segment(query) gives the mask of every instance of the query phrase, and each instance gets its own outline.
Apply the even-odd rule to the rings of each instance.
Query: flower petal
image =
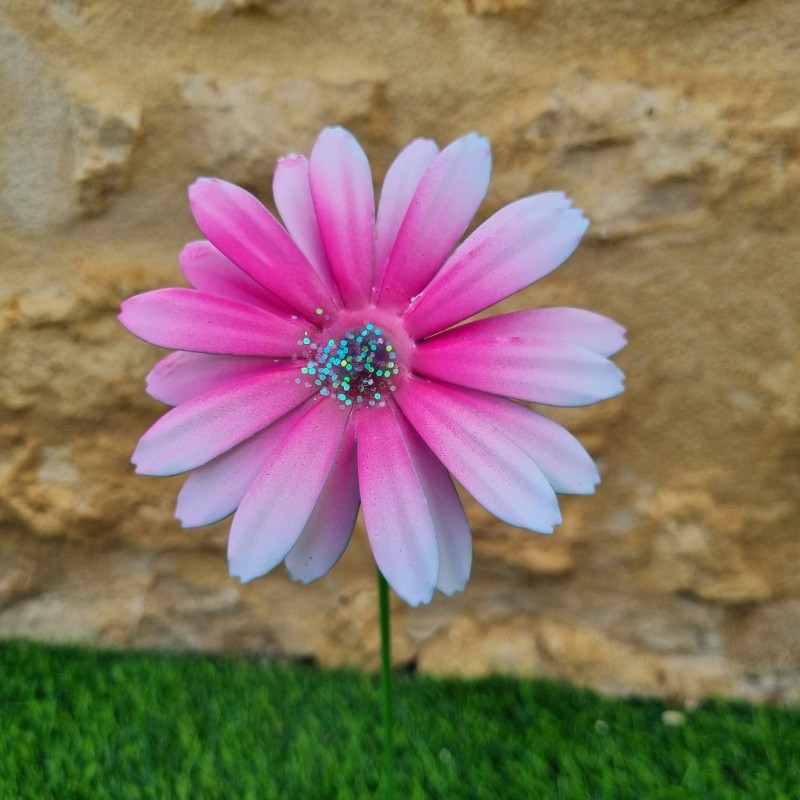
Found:
[[[470,409],[471,413],[490,420],[492,426],[513,441],[534,460],[556,492],[568,494],[591,494],[600,480],[596,467],[591,457],[576,438],[560,425],[526,407],[506,399],[470,390],[448,387],[452,397],[461,405]]]
[[[431,162],[439,152],[436,142],[426,139],[415,139],[400,153],[389,168],[384,180],[378,206],[376,225],[375,258],[376,273],[375,286],[381,285],[387,263],[395,243],[399,230],[423,175]]]
[[[336,304],[305,257],[284,229],[256,197],[235,185],[215,179],[201,178],[189,188],[189,197],[192,211],[199,228],[213,245],[251,277],[279,298],[311,320],[315,319],[317,307],[330,312]]]
[[[147,392],[157,400],[174,406],[223,386],[261,373],[269,368],[275,363],[274,359],[267,359],[260,357],[227,356],[178,351],[161,360],[147,376]]]
[[[290,357],[297,352],[298,344],[308,329],[307,323],[278,315],[257,307],[183,288],[171,288],[152,291],[132,297],[122,304],[119,320],[131,333],[152,344],[170,349],[229,355]]]
[[[298,375],[297,363],[276,365],[262,374],[230,384],[188,401],[169,411],[143,435],[133,455],[137,473],[162,476],[176,474],[197,468],[258,432],[300,404],[316,391],[318,387],[296,382]]]
[[[284,559],[298,540],[316,505],[340,447],[350,415],[341,411],[336,403],[315,397],[306,413],[302,414],[275,450],[246,493],[234,517],[228,547],[230,574],[246,582],[267,573]]]
[[[550,192],[522,199],[501,209],[464,241],[409,309],[405,318],[408,329],[416,338],[422,338],[459,322],[509,296],[543,277],[564,262],[574,251],[589,224],[578,209],[570,209],[570,201],[560,192]]]
[[[400,415],[407,444],[413,459],[419,480],[423,488],[435,529],[439,552],[439,570],[436,588],[447,595],[463,590],[469,577],[472,558],[472,544],[469,526],[463,506],[447,470],[408,422]]]
[[[550,484],[541,470],[525,451],[490,419],[461,403],[458,390],[433,382],[412,376],[394,397],[404,414],[442,463],[475,499],[496,516],[510,524],[543,533],[550,533],[561,520],[556,497]]]
[[[470,134],[455,141],[434,158],[423,175],[398,232],[378,294],[379,303],[398,310],[406,308],[413,297],[421,292],[440,268],[469,225],[485,195],[488,187],[491,165],[491,153],[488,141],[476,134]]]
[[[224,519],[237,509],[249,488],[274,451],[304,412],[305,406],[301,406],[243,442],[192,472],[179,493],[176,512],[176,516],[186,528],[208,525]]]
[[[349,425],[341,447],[312,513],[299,538],[286,557],[286,566],[293,579],[308,583],[321,577],[331,569],[342,555],[350,540],[357,516],[360,501],[355,444],[354,427]]]
[[[463,329],[473,335],[484,338],[497,337],[513,337],[554,339],[580,346],[606,357],[612,356],[626,345],[625,328],[607,317],[582,309],[563,307],[552,307],[514,312],[475,321],[438,335],[435,340],[444,339]]]
[[[219,251],[208,241],[203,240],[189,243],[183,249],[179,257],[181,269],[188,281],[201,292],[252,305],[285,315],[292,312],[288,306],[250,277]]]
[[[303,155],[292,155],[278,160],[273,177],[273,195],[276,206],[289,234],[315,270],[331,296],[340,300],[339,293],[330,266],[321,236],[312,198],[309,176],[309,162]]]
[[[491,393],[523,400],[558,406],[584,406],[612,397],[623,391],[623,374],[611,361],[587,349],[554,339],[543,339],[523,337],[486,338],[481,330],[470,330],[471,326],[462,327],[418,345],[413,356],[412,370],[426,376]]]
[[[391,402],[383,407],[370,408],[356,413],[358,474],[367,534],[379,569],[396,593],[412,606],[429,602],[437,582],[439,567],[439,552],[434,521],[406,439]]]
[[[340,127],[326,128],[318,137],[311,154],[309,168],[311,191],[321,236],[332,272],[345,304],[351,307],[361,307],[371,300],[373,278],[375,214],[373,185],[370,168],[366,155],[352,134]]]

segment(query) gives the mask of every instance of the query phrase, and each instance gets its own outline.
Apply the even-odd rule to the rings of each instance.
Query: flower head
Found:
[[[273,194],[283,225],[250,193],[223,181],[201,178],[188,191],[193,215],[206,240],[187,244],[179,261],[192,288],[161,289],[125,301],[120,318],[127,329],[150,343],[175,350],[148,375],[148,393],[173,407],[141,439],[133,457],[138,473],[156,476],[190,472],[178,498],[177,515],[186,527],[207,525],[234,514],[229,543],[230,573],[248,582],[285,561],[291,576],[307,583],[326,574],[348,545],[360,503],[377,565],[396,592],[411,604],[430,601],[434,588],[449,594],[463,589],[470,571],[472,538],[451,474],[489,511],[510,524],[547,534],[561,521],[555,493],[590,494],[600,479],[590,456],[568,431],[513,399],[560,406],[584,406],[620,393],[623,374],[607,359],[624,345],[624,330],[609,319],[574,308],[549,308],[517,312],[454,326],[550,273],[572,254],[589,223],[562,193],[550,192],[524,198],[499,211],[458,245],[487,191],[491,159],[488,141],[472,133],[440,151],[431,140],[417,139],[403,150],[388,171],[375,214],[372,177],[366,156],[354,137],[342,128],[328,128],[319,136],[309,159],[293,155],[277,162]]]

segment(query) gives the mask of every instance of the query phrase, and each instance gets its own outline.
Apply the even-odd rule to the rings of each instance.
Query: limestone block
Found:
[[[126,188],[131,180],[131,158],[134,147],[141,133],[141,115],[138,108],[119,105],[114,101],[110,101],[96,89],[92,89],[91,95],[74,106],[74,136],[77,151],[74,175],[77,186],[77,202],[81,213],[87,216],[94,216],[102,213],[108,208],[110,195]]]
[[[507,673],[555,677],[616,694],[632,691],[650,692],[662,682],[658,660],[625,644],[608,639],[592,629],[569,625],[542,616],[513,615],[482,626],[472,619],[461,617],[455,620],[447,631],[421,648],[418,665],[421,670],[435,674],[454,674],[471,677],[497,673]]]
[[[649,558],[643,574],[644,580],[659,591],[680,593],[687,592],[713,602],[732,604],[762,601],[773,595],[774,588],[757,567],[752,566],[743,549],[743,536],[750,522],[764,516],[762,509],[720,504],[709,491],[688,488],[679,490],[664,488],[656,493],[647,506],[654,524],[652,537],[649,541]],[[788,509],[781,507],[771,511],[779,517]]]
[[[70,85],[58,79],[28,42],[6,29],[0,31],[0,104],[6,111],[0,123],[0,209],[23,228],[34,229],[65,222],[78,216],[94,216],[106,210],[109,195],[125,188],[130,180],[130,157],[140,131],[140,111],[82,74],[75,75]]]
[[[733,147],[723,109],[710,102],[700,102],[666,89],[651,89],[635,83],[604,83],[586,79],[553,92],[543,101],[536,98],[526,120],[524,111],[518,123],[518,146],[546,153],[556,182],[567,181],[574,195],[579,196],[594,224],[589,235],[608,238],[701,225],[711,203],[726,194],[743,166],[744,156]]]
[[[197,167],[212,175],[268,191],[275,160],[292,152],[308,153],[321,127],[333,124],[350,125],[368,120],[377,101],[380,84],[374,80],[356,80],[339,84],[309,78],[269,81],[259,77],[231,80],[201,73],[184,76],[179,89],[189,109],[192,122],[189,143]]]
[[[480,17],[508,17],[515,21],[528,21],[532,16],[541,11],[543,4],[541,0],[455,0],[467,13]]]
[[[635,601],[629,596],[616,598],[621,613],[606,628],[608,635],[615,639],[628,642],[637,649],[664,656],[689,657],[710,656],[721,657],[724,650],[722,631],[727,609],[685,595],[665,602],[661,597],[636,597]]]
[[[380,634],[378,612],[377,589],[371,587],[347,591],[346,595],[340,598],[335,608],[329,611],[324,622],[320,627],[314,653],[322,665],[332,667],[354,665],[373,670],[380,666]],[[415,651],[409,636],[404,632],[402,624],[398,624],[397,612],[405,613],[400,601],[395,596],[392,604],[395,632],[392,643],[393,648],[392,659],[396,666],[408,665],[413,659]]]
[[[769,669],[789,672],[797,670],[797,656],[800,651],[800,600],[796,598],[788,598],[758,606],[747,607],[729,615],[725,627],[725,638],[726,648],[732,657],[745,664],[751,669]]]
[[[474,620],[467,617],[458,617],[445,633],[423,646],[419,654],[418,666],[421,671],[433,674],[446,674],[475,677],[496,673],[535,675],[545,674],[544,661],[536,639],[531,621],[521,617],[515,617],[487,627],[481,626]]]
[[[788,359],[777,365],[775,369],[765,370],[759,374],[759,382],[770,394],[772,401],[770,405],[770,415],[787,434],[796,434],[800,429],[800,354]]]
[[[800,698],[800,645],[795,634],[800,594],[800,445],[800,332],[797,315],[800,199],[800,72],[796,55],[800,4],[727,0],[608,0],[449,0],[441,3],[309,2],[305,0],[141,0],[49,0],[4,4],[0,31],[0,634],[121,646],[247,651],[269,659],[296,658],[376,668],[378,656],[374,562],[361,524],[339,565],[309,587],[291,582],[282,568],[245,586],[229,578],[225,554],[230,522],[184,531],[173,515],[183,477],[136,477],[129,459],[138,439],[166,409],[144,394],[144,377],[163,353],[127,335],[114,319],[124,297],[181,281],[175,258],[184,242],[199,236],[186,204],[185,187],[201,173],[239,182],[268,202],[275,158],[309,150],[320,127],[340,123],[354,130],[371,159],[377,186],[398,149],[416,135],[446,143],[473,129],[490,137],[494,159],[492,182],[475,224],[507,202],[547,189],[564,189],[592,220],[587,240],[563,268],[489,312],[568,304],[608,314],[628,327],[631,345],[615,359],[628,375],[625,395],[585,409],[536,408],[576,434],[598,464],[603,482],[592,497],[560,498],[564,521],[550,538],[507,527],[468,499],[474,539],[473,572],[465,592],[416,609],[393,604],[396,664],[443,674],[509,671],[562,678],[614,693],[658,694],[682,705],[712,693],[790,702]]]
[[[241,636],[245,627],[250,620],[241,603],[241,587],[236,581],[227,580],[225,560],[218,552],[195,552],[178,558],[169,553],[153,561],[153,581],[143,606],[138,635],[150,647],[167,647],[193,650],[204,649],[222,651]],[[249,644],[256,649],[263,648],[269,637],[264,631],[254,632]],[[204,620],[202,635],[198,629],[194,620]]]
[[[0,609],[0,635],[46,639],[63,642],[81,642],[109,646],[130,646],[140,622],[144,602],[151,580],[148,566],[149,554],[132,551],[97,551],[74,545],[65,547],[57,543],[40,543],[39,547],[21,544],[23,537],[16,537],[6,529],[4,537],[13,538],[17,549],[27,551],[28,558],[35,559],[38,566],[35,577],[36,590],[26,590],[15,602]]]
[[[41,577],[35,561],[17,552],[1,552],[3,557],[3,569],[0,573],[0,609],[18,603],[22,600],[37,593],[39,589]]]
[[[85,28],[98,14],[102,9],[102,0],[50,0],[46,4],[47,11],[51,19],[61,28],[70,32],[78,32]]]
[[[26,41],[7,28],[0,30],[0,107],[4,109],[0,122],[0,216],[25,229],[39,229],[68,220],[74,213],[71,177],[74,156],[70,134],[72,115],[69,105],[39,56]]]
[[[199,18],[208,17],[212,18],[221,15],[259,12],[264,13],[271,17],[278,17],[301,10],[304,6],[303,0],[192,0],[192,9]]]
[[[474,536],[474,557],[497,560],[527,574],[555,576],[565,575],[573,571],[577,564],[579,542],[585,538],[586,522],[579,504],[562,501],[562,524],[556,527],[557,535],[541,535],[503,524],[475,502],[467,499],[467,508]]]

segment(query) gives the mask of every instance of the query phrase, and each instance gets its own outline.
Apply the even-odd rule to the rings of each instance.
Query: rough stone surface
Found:
[[[469,501],[475,546],[473,576],[464,594],[415,609],[395,605],[395,662],[442,675],[506,672],[557,677],[617,694],[640,693],[690,703],[709,693],[797,703],[800,699],[800,277],[796,255],[800,250],[800,5],[779,0],[671,0],[655,3],[542,0],[475,0],[309,3],[302,0],[195,0],[185,3],[109,0],[36,0],[4,4],[0,16],[0,520],[0,634],[111,646],[250,651],[264,656],[376,667],[374,565],[360,525],[344,559],[326,578],[308,587],[293,584],[282,570],[244,587],[228,577],[225,560],[226,524],[184,532],[171,517],[181,479],[136,478],[128,461],[135,441],[163,410],[142,391],[144,375],[161,354],[124,333],[114,319],[121,300],[135,293],[180,282],[175,255],[197,233],[186,206],[186,186],[202,173],[237,181],[269,200],[274,159],[289,152],[307,152],[322,125],[345,124],[365,143],[379,181],[397,150],[415,135],[446,142],[472,129],[490,136],[494,151],[494,178],[480,218],[524,194],[555,188],[566,190],[594,221],[584,245],[566,267],[500,308],[568,304],[591,308],[624,322],[631,343],[617,360],[629,376],[626,394],[594,408],[544,411],[574,431],[597,459],[604,481],[595,497],[563,499],[564,524],[549,538],[505,526]]]
[[[354,80],[339,85],[315,79],[280,80],[270,83],[258,78],[224,81],[208,74],[191,74],[181,80],[181,94],[188,107],[190,132],[187,138],[188,154],[195,159],[199,170],[256,188],[263,187],[268,192],[273,166],[278,158],[292,152],[309,152],[317,132],[332,120],[350,127],[362,120],[368,120],[378,98],[379,86],[374,80]]]

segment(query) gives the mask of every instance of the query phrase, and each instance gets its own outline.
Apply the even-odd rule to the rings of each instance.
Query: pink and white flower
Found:
[[[600,480],[595,465],[580,443],[560,426],[513,400],[580,407],[622,392],[622,372],[608,359],[625,344],[623,328],[605,317],[573,308],[548,308],[511,313],[452,327],[547,275],[571,256],[589,223],[562,192],[549,192],[524,198],[500,210],[458,245],[487,191],[491,161],[489,142],[471,133],[440,151],[434,142],[418,138],[405,148],[388,170],[375,214],[372,177],[366,155],[352,135],[342,128],[328,128],[319,136],[309,158],[293,155],[278,161],[272,191],[283,225],[251,194],[227,182],[201,178],[188,190],[192,212],[206,240],[187,244],[179,261],[192,288],[161,289],[134,297],[122,304],[121,324],[144,341],[178,351],[161,361],[148,376],[148,393],[173,407],[141,438],[133,458],[138,473],[162,476],[190,472],[178,498],[177,515],[185,527],[208,525],[233,514],[228,553],[232,575],[248,582],[285,561],[292,578],[307,582],[320,578],[336,563],[349,542],[360,503],[377,565],[395,591],[411,605],[430,601],[435,588],[447,594],[464,589],[471,567],[471,536],[451,473],[480,504],[509,524],[548,534],[561,519],[555,493],[590,494]]]

